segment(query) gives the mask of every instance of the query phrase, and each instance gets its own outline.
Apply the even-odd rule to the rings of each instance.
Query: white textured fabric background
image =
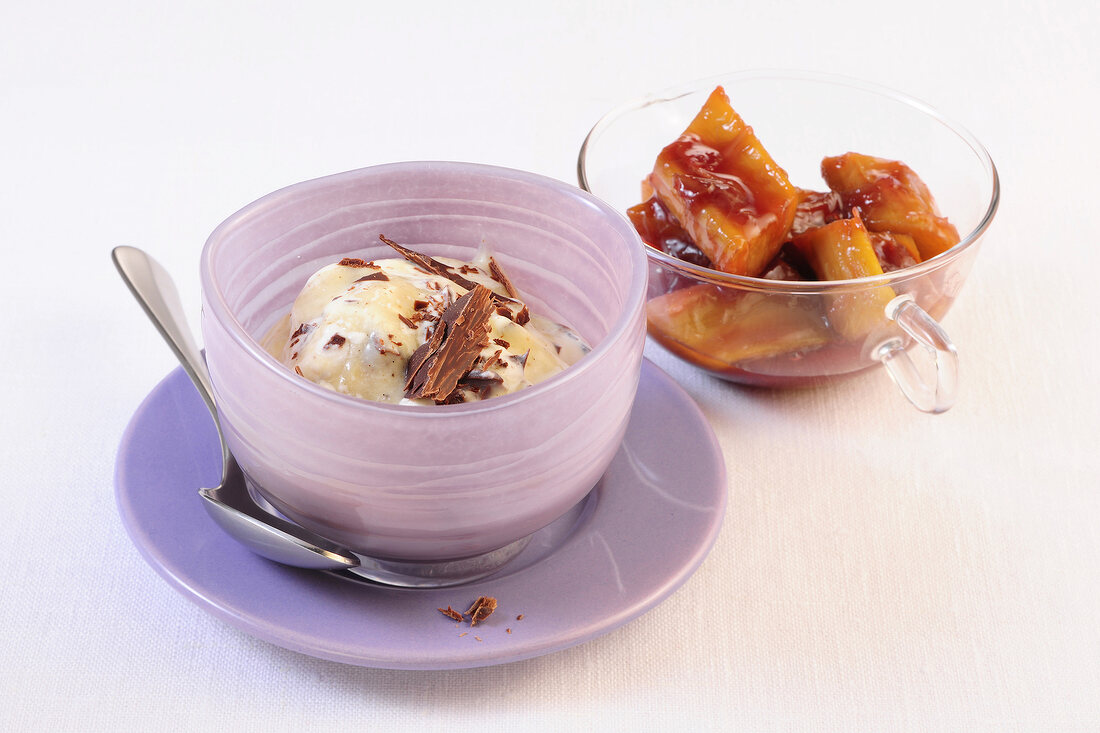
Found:
[[[0,5],[0,283],[6,304],[0,433],[0,729],[16,731],[277,730],[712,730],[1100,730],[1100,406],[1095,287],[1100,266],[1096,232],[1100,12],[1093,2],[755,3],[726,2],[552,3],[75,3],[46,1]],[[143,562],[123,531],[113,499],[113,463],[122,430],[141,400],[175,364],[115,275],[107,253],[118,243],[145,247],[172,272],[197,322],[199,251],[210,229],[238,207],[284,184],[365,165],[408,159],[470,160],[527,169],[573,182],[577,149],[593,122],[618,102],[686,80],[751,67],[807,68],[857,76],[909,92],[963,123],[987,145],[1003,176],[1003,204],[962,296],[944,322],[963,354],[961,400],[946,415],[929,417],[908,408],[881,372],[812,391],[770,392],[735,388],[649,351],[698,401],[723,445],[729,471],[729,507],[722,535],[700,571],[671,599],[615,633],[557,654],[500,667],[441,673],[397,672],[349,667],[291,653],[238,632],[189,603]]]

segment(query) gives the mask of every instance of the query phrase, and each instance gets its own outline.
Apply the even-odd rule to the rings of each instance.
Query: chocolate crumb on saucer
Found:
[[[468,615],[471,628],[484,621],[494,612],[498,604],[495,598],[487,596],[479,596],[470,606],[464,614],[456,610],[449,604],[446,608],[438,607],[438,611],[445,616],[459,623],[463,622]],[[468,632],[461,632],[458,637],[466,636]],[[512,633],[510,629],[506,629],[507,633]],[[480,641],[480,637],[474,637]]]
[[[497,606],[497,601],[494,597],[480,596],[470,607],[465,613],[471,617],[470,622],[471,626],[474,626],[488,618],[495,610]]]
[[[462,614],[448,605],[447,609],[441,608],[436,609],[444,615],[456,621],[461,622],[465,619]]]

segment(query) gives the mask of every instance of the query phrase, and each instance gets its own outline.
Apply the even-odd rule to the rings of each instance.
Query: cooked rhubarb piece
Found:
[[[712,93],[698,114],[679,138],[661,151],[648,181],[654,192],[689,234],[696,245],[712,262],[715,268],[733,274],[757,277],[778,252],[793,221],[798,200],[797,190],[763,147],[751,129],[733,109],[723,89],[719,86]]]
[[[802,189],[798,189],[798,201],[795,215],[788,236],[793,237],[811,229],[823,226],[837,219],[844,217],[844,207],[840,196],[836,192],[830,191],[825,193]]]
[[[840,195],[847,210],[859,209],[867,228],[872,231],[906,234],[912,237],[919,251],[921,260],[929,259],[945,251],[960,241],[957,230],[946,218],[939,216],[935,202],[927,187],[912,169],[900,162],[850,152],[840,156],[824,158],[821,166],[822,174],[830,188]]]
[[[877,258],[884,272],[888,272],[912,266],[920,262],[920,256],[914,240],[909,235],[886,232],[869,232],[869,236]]]
[[[794,238],[794,243],[806,256],[820,280],[847,280],[858,277],[870,277],[883,274],[868,232],[856,211],[852,219],[840,219]],[[839,335],[851,342],[863,338],[886,321],[886,306],[894,297],[893,289],[887,285],[851,293],[840,293],[826,296],[828,321]]]
[[[875,276],[884,274],[869,235],[862,223],[858,210],[851,219],[841,219],[803,234],[793,240],[794,245],[802,251],[821,280],[840,280]],[[861,339],[885,321],[885,307],[896,295],[888,285],[872,289],[827,295],[827,317],[834,330],[844,338],[852,341]]]
[[[709,259],[693,242],[691,238],[663,204],[654,196],[650,196],[646,201],[628,209],[627,214],[638,233],[646,243],[679,259],[708,268],[713,267]]]
[[[710,284],[699,284],[657,296],[646,303],[649,332],[659,343],[680,356],[705,368],[720,371],[735,363],[747,360],[813,350],[827,344],[832,337],[820,312],[797,302],[793,296],[737,291]]]

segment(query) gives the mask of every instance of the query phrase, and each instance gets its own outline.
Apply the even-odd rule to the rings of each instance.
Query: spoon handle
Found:
[[[188,374],[199,389],[200,395],[218,425],[218,417],[213,398],[212,388],[204,359],[195,342],[186,320],[178,293],[171,278],[160,264],[142,250],[128,246],[120,246],[112,249],[112,258],[122,278],[158,331],[168,344]]]
[[[210,515],[233,537],[264,557],[293,566],[320,569],[348,568],[359,565],[359,560],[352,552],[306,529],[260,509],[250,496],[239,467],[231,455],[221,430],[205,360],[196,345],[186,319],[178,293],[168,273],[148,254],[134,247],[120,246],[112,250],[112,258],[122,278],[187,372],[211,414],[218,432],[223,458],[222,480],[217,488],[199,490]]]

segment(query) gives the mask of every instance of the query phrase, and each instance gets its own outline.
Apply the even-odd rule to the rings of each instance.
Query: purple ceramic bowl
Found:
[[[624,216],[580,189],[530,173],[467,163],[413,162],[371,167],[297,184],[268,195],[231,216],[212,233],[202,254],[203,334],[212,383],[227,442],[257,492],[294,521],[373,558],[429,563],[479,556],[518,541],[556,519],[585,496],[601,476],[620,444],[637,388],[643,344],[647,265],[642,243]],[[484,242],[534,311],[570,324],[594,349],[579,362],[558,376],[521,392],[476,403],[425,407],[375,403],[335,393],[299,378],[264,351],[257,341],[286,311],[310,273],[347,255],[368,259],[394,256],[377,238],[381,234],[429,255],[470,259]]]

